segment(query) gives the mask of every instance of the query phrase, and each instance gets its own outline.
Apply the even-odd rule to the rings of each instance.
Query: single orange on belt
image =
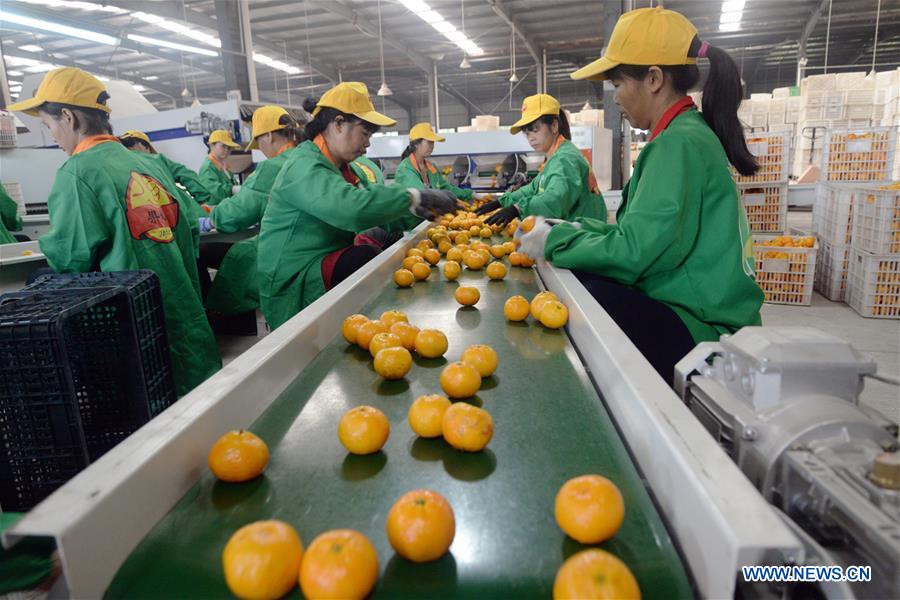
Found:
[[[568,317],[568,310],[566,306],[557,300],[551,300],[546,302],[540,310],[540,322],[546,327],[553,329],[558,329],[566,324]]]
[[[412,266],[412,272],[417,281],[423,281],[429,278],[431,273],[431,269],[429,265],[425,263],[418,263]]]
[[[480,293],[477,288],[468,286],[459,286],[455,292],[455,298],[460,305],[467,306],[472,306],[476,304],[480,298]]]
[[[486,270],[487,277],[492,280],[501,280],[505,277],[507,273],[507,269],[503,263],[499,261],[496,261],[489,264]]]
[[[479,373],[481,377],[489,377],[494,373],[498,365],[498,356],[495,350],[488,345],[481,344],[469,346],[461,355],[460,361],[472,365]]]
[[[415,339],[419,332],[419,328],[407,322],[400,321],[393,324],[390,329],[390,332],[400,338],[402,346],[412,352],[415,348]]]
[[[342,324],[342,334],[346,341],[352,344],[357,343],[357,333],[360,325],[368,321],[368,319],[365,315],[359,314],[356,314],[346,317]]]
[[[417,335],[415,342],[415,351],[421,356],[425,358],[436,358],[442,356],[448,350],[448,341],[444,333],[438,330],[430,329],[423,329]]]
[[[489,413],[483,409],[464,402],[457,402],[447,409],[444,415],[442,423],[442,433],[445,440],[456,449],[471,452],[476,452],[482,450],[492,438],[493,432],[493,420]]]
[[[258,477],[265,469],[269,460],[269,449],[263,440],[249,431],[241,430],[228,432],[217,440],[213,445],[208,456],[208,466],[219,480],[230,482],[244,482]]]
[[[388,332],[385,332],[374,335],[369,344],[369,351],[373,358],[377,355],[379,351],[386,348],[402,346],[402,340],[397,336]]]
[[[409,371],[412,365],[412,357],[409,350],[401,346],[395,347],[388,347],[377,352],[374,358],[374,370],[382,377],[389,380],[395,380],[403,378]]]
[[[436,248],[430,248],[424,251],[424,256],[425,260],[432,265],[436,265],[440,261],[441,253]]]
[[[412,267],[416,264],[420,263],[424,263],[424,259],[420,256],[408,256],[402,260],[402,265],[404,269],[412,271]]]
[[[450,401],[444,396],[433,394],[418,397],[412,404],[408,412],[408,421],[412,430],[421,437],[430,438],[439,437],[442,433],[442,423],[444,414],[451,405]]]
[[[369,406],[358,406],[346,412],[340,420],[338,431],[340,441],[350,453],[362,455],[374,453],[381,449],[388,438],[390,429],[386,416],[379,409]]]
[[[400,269],[395,272],[393,278],[394,281],[397,286],[403,288],[412,286],[415,282],[415,278],[412,272],[406,269]]]
[[[361,600],[368,595],[376,583],[378,574],[378,560],[376,550],[366,536],[356,531],[347,529],[330,530],[315,538],[306,551],[300,568],[299,577],[300,586],[304,596],[310,600],[330,598],[337,598],[349,600]]]
[[[625,509],[624,501],[618,487],[610,480],[599,475],[585,475],[568,480],[560,489],[555,500],[555,517],[558,524],[563,531],[575,540],[584,544],[593,544],[602,542],[612,537],[619,529],[624,519]]]
[[[383,312],[380,318],[381,321],[388,325],[389,328],[393,326],[396,322],[408,322],[408,318],[406,314],[401,311],[393,310],[389,310],[384,312]]]
[[[389,543],[399,555],[411,561],[419,563],[436,560],[445,554],[451,545],[455,535],[455,520],[452,507],[439,493],[429,490],[415,490],[405,494],[395,502],[388,514],[386,526]]]
[[[544,291],[535,295],[531,302],[530,308],[531,316],[536,320],[540,320],[540,313],[545,303],[551,300],[558,300],[557,296],[552,291]]]
[[[251,523],[237,530],[231,537],[226,545],[222,555],[223,568],[227,584],[232,593],[241,598],[251,600],[273,600],[282,597],[296,585],[303,555],[302,542],[293,527],[281,521],[268,520]]]
[[[516,322],[525,320],[529,314],[530,310],[530,304],[527,299],[520,295],[509,297],[504,304],[504,314],[508,320]]]
[[[387,333],[389,330],[388,325],[379,320],[370,320],[360,325],[357,331],[357,345],[364,350],[368,350],[372,338],[379,333]]]
[[[559,570],[555,579],[553,589],[553,600],[568,600],[572,599],[587,600],[639,600],[641,596],[637,581],[625,563],[610,553],[603,550],[594,548],[578,552],[567,559]]]
[[[452,281],[456,280],[459,276],[461,272],[461,268],[458,262],[450,260],[445,262],[443,270],[444,275],[447,280]]]
[[[446,366],[443,370],[439,379],[441,387],[450,398],[465,398],[473,396],[481,387],[481,377],[477,369],[473,366],[464,362],[454,362]]]

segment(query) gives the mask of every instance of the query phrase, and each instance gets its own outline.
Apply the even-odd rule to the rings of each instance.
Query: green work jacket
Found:
[[[14,243],[18,242],[8,231],[20,231],[22,228],[22,221],[17,212],[18,207],[16,202],[8,195],[2,185],[0,185],[0,244]]]
[[[199,179],[201,184],[208,192],[210,197],[207,204],[214,205],[231,196],[232,192],[233,186],[237,185],[237,178],[232,172],[219,169],[212,161],[208,155],[204,161],[199,172]]]

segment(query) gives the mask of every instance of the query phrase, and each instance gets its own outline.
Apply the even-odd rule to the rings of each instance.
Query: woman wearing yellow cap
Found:
[[[211,202],[212,198],[209,192],[200,180],[198,174],[182,164],[170,159],[156,150],[145,133],[135,130],[129,130],[118,137],[124,146],[130,150],[143,153],[146,157],[158,163],[169,172],[174,181],[185,188],[197,204],[203,204]]]
[[[46,74],[34,97],[9,107],[39,117],[57,143],[70,157],[58,171],[48,200],[50,229],[38,242],[51,267],[58,272],[112,271],[150,269],[159,277],[177,390],[179,394],[185,394],[221,367],[218,350],[201,304],[194,251],[194,229],[182,195],[173,192],[177,187],[168,172],[125,149],[116,137],[110,135],[108,95],[101,81],[77,68],[60,68]]]
[[[380,252],[378,247],[368,244],[353,245],[357,232],[394,221],[411,212],[423,218],[455,211],[458,204],[452,194],[441,190],[404,188],[374,184],[362,186],[349,164],[365,153],[371,135],[381,127],[394,125],[396,121],[375,111],[365,84],[345,81],[326,92],[318,102],[309,100],[303,105],[314,117],[305,127],[307,140],[289,156],[273,189],[261,226],[259,241],[260,305],[270,327],[276,328],[342,281]]]
[[[476,214],[485,214],[500,209],[485,221],[492,225],[504,225],[515,218],[535,215],[563,219],[583,217],[605,220],[608,211],[591,168],[586,159],[571,141],[571,133],[566,115],[555,98],[546,94],[538,94],[525,99],[522,109],[522,117],[509,129],[512,134],[524,131],[531,147],[537,152],[545,154],[546,158],[540,169],[540,173],[528,184],[480,207]]]
[[[259,164],[237,193],[214,206],[209,217],[200,219],[200,232],[214,228],[223,233],[237,232],[259,225],[265,212],[272,186],[291,153],[302,140],[302,129],[298,122],[282,107],[269,105],[258,108],[252,115],[252,140],[246,150],[259,149],[267,159]],[[225,246],[220,243],[204,244],[201,267],[219,269],[206,297],[207,308],[214,312],[229,315],[255,310],[259,304],[257,268],[257,252],[258,236]],[[207,256],[206,246],[210,246],[212,256]],[[255,316],[252,321],[255,327]]]
[[[225,130],[215,130],[210,135],[207,142],[209,153],[199,171],[199,177],[204,186],[209,190],[212,197],[210,204],[215,204],[237,192],[238,187],[236,178],[228,166],[227,161],[233,150],[241,147],[234,142],[230,133]]]
[[[590,219],[554,225],[543,221],[521,237],[523,251],[576,271],[576,275],[637,346],[666,381],[672,381],[674,364],[699,342],[713,340],[747,325],[759,325],[763,293],[754,281],[752,242],[745,214],[729,169],[729,161],[741,174],[753,174],[758,168],[746,145],[736,112],[743,93],[738,69],[727,53],[700,40],[694,27],[682,14],[660,8],[643,8],[621,15],[602,58],[575,72],[571,77],[610,80],[616,89],[615,101],[633,127],[653,132],[635,164],[633,176],[624,190],[616,225]],[[699,113],[687,93],[699,80],[697,57],[709,60],[709,72],[703,91],[703,113]]]

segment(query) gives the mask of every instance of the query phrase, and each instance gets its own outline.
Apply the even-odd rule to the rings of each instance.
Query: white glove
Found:
[[[231,191],[232,195],[235,195],[240,191],[241,187],[240,185],[233,185]]]
[[[564,219],[548,218],[546,220],[549,224],[553,225],[564,224],[569,225],[576,229],[581,229],[582,227],[581,223],[563,220]]]
[[[535,225],[531,231],[527,233],[523,233],[520,227],[516,232],[514,237],[520,242],[519,250],[533,259],[545,258],[545,248],[547,237],[552,227],[546,218],[538,216],[535,221]]]

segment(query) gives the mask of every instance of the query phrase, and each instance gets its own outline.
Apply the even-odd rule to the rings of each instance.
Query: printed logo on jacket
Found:
[[[173,230],[178,223],[179,215],[179,208],[177,203],[160,182],[150,176],[132,171],[126,193],[126,216],[131,234],[134,239],[147,239],[161,243],[171,243],[174,239]]]

